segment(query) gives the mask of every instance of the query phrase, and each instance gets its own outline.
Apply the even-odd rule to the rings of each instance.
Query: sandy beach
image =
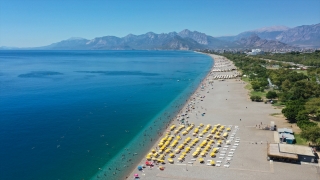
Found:
[[[182,132],[187,128],[182,129],[178,135],[174,135],[172,131],[168,128],[174,138],[179,135],[181,136],[180,145],[188,136],[193,140],[198,137],[199,142],[191,148],[190,152],[187,153],[183,161],[179,162],[178,158],[181,154],[181,152],[173,158],[174,164],[168,163],[168,153],[164,158],[165,164],[156,164],[151,168],[147,165],[141,172],[136,168],[133,170],[127,179],[134,179],[134,175],[138,174],[140,179],[160,180],[171,179],[197,180],[222,179],[241,179],[245,180],[252,179],[311,179],[319,179],[319,175],[315,166],[308,164],[294,164],[278,162],[271,162],[267,161],[267,142],[274,142],[273,131],[259,129],[259,127],[270,125],[270,121],[280,122],[279,118],[270,115],[282,111],[262,102],[253,102],[249,99],[247,90],[244,88],[245,82],[241,81],[240,77],[222,80],[214,79],[215,76],[235,75],[238,71],[217,71],[217,69],[223,70],[235,68],[232,62],[221,56],[213,55],[209,55],[215,60],[215,64],[210,72],[196,91],[190,98],[181,111],[169,125],[181,126],[181,113],[186,114],[183,121],[189,124],[193,123],[196,126],[187,134],[182,136]],[[224,140],[220,148],[215,141],[211,146],[210,153],[213,148],[219,148],[219,150],[215,157],[210,157],[208,154],[203,157],[204,163],[199,162],[200,157],[193,157],[192,154],[210,132],[201,137],[197,134],[193,135],[194,129],[198,127],[202,122],[205,128],[207,124],[213,125],[220,124],[232,128],[227,139],[232,142],[228,146]],[[164,134],[154,145],[152,149],[158,149],[159,140],[165,136]],[[211,166],[207,165],[211,160],[215,161],[216,166]],[[144,165],[147,158],[143,158],[139,164]],[[160,166],[164,167],[164,171],[159,169]],[[204,129],[200,127],[200,132]],[[225,129],[222,133],[226,132]]]

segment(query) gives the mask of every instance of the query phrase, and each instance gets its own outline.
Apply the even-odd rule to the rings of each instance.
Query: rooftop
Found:
[[[279,133],[278,136],[280,140],[282,137],[283,137],[287,139],[291,139],[294,140],[295,139],[294,135],[286,133]]]
[[[279,151],[282,153],[286,153],[302,155],[311,156],[316,156],[313,153],[312,149],[309,147],[297,145],[281,144],[279,144]]]
[[[281,133],[291,133],[292,134],[293,133],[292,129],[286,128],[278,128],[278,132]]]
[[[268,155],[270,156],[282,158],[286,158],[293,159],[297,160],[298,158],[297,154],[284,153],[279,151],[279,144],[277,143],[273,144],[269,144],[268,149]]]

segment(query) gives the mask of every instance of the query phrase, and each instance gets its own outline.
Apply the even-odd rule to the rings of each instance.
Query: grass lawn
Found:
[[[294,136],[296,140],[296,144],[299,145],[308,145],[307,141],[300,136],[300,134],[294,134]]]
[[[307,76],[307,71],[305,70],[293,70],[297,72],[297,73],[301,73]]]
[[[262,96],[260,97],[265,98],[267,92],[265,90],[264,92],[258,91],[254,91],[252,88],[250,81],[248,77],[242,77],[242,80],[248,83],[247,84],[245,87],[245,89],[249,90],[250,92],[250,96]]]
[[[264,92],[258,91],[252,91],[251,90],[250,95],[255,96],[261,96],[263,99],[265,97],[267,92],[265,90]]]

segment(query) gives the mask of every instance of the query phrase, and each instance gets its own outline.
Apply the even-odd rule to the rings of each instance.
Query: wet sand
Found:
[[[164,164],[155,165],[152,169],[147,166],[140,172],[136,167],[127,178],[133,180],[134,174],[138,174],[141,179],[183,179],[187,180],[214,179],[218,178],[225,179],[294,179],[318,179],[317,169],[312,165],[301,165],[278,162],[272,162],[267,161],[267,142],[273,142],[273,131],[259,129],[259,127],[270,125],[270,121],[275,121],[277,118],[269,115],[275,113],[280,113],[281,110],[273,108],[270,104],[266,104],[259,102],[252,102],[248,97],[248,92],[244,87],[246,84],[238,78],[221,81],[212,78],[216,75],[230,75],[235,73],[235,71],[229,72],[213,72],[209,73],[202,83],[203,87],[198,87],[197,91],[190,98],[188,103],[195,99],[195,109],[188,110],[186,119],[190,123],[194,123],[196,128],[202,122],[205,126],[208,124],[214,125],[219,124],[228,126],[232,124],[232,130],[229,134],[234,133],[240,140],[235,149],[231,150],[235,143],[234,141],[225,149],[226,153],[222,154],[221,152],[226,144],[224,144],[220,147],[220,151],[214,159],[208,155],[203,157],[206,163],[202,164],[198,161],[199,157],[195,158],[191,155],[195,150],[199,143],[188,153],[184,161],[178,163],[177,159],[181,153],[174,158],[174,164],[168,163],[166,155]],[[214,55],[209,55],[215,59],[215,65],[228,65],[218,69],[229,69],[234,67],[232,63],[220,56]],[[219,160],[220,167],[214,166],[206,166],[208,160],[213,160],[217,163]],[[182,139],[179,144],[187,137],[196,138],[192,134],[194,129],[192,129],[188,135],[184,136],[180,133]],[[176,119],[181,117],[177,117],[170,123],[179,126],[180,121]],[[226,161],[229,152],[233,152],[230,161]],[[181,113],[186,111],[188,107],[187,103],[183,108]],[[159,139],[155,143],[152,149],[156,149]],[[139,164],[144,164],[146,160],[144,157]],[[165,168],[163,171],[159,170],[159,165]],[[204,138],[199,138],[201,143]],[[217,143],[212,145],[217,148]],[[206,96],[203,98],[198,98],[201,96]],[[201,113],[205,113],[202,117]],[[238,129],[234,129],[237,125]],[[213,80],[213,83],[208,83]]]

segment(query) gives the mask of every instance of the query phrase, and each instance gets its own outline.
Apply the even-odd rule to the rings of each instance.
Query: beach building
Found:
[[[286,142],[287,144],[291,144],[295,143],[295,137],[294,137],[292,129],[286,128],[278,128],[278,137],[280,142]]]
[[[260,49],[252,49],[252,51],[247,53],[248,55],[252,55],[265,54],[263,53],[265,52]]]
[[[314,151],[311,147],[296,145],[287,144],[275,143],[269,143],[268,146],[267,151],[268,159],[275,160],[279,159],[289,161],[295,161],[300,162],[298,161],[305,162],[313,162],[311,163],[317,162],[316,156]]]

